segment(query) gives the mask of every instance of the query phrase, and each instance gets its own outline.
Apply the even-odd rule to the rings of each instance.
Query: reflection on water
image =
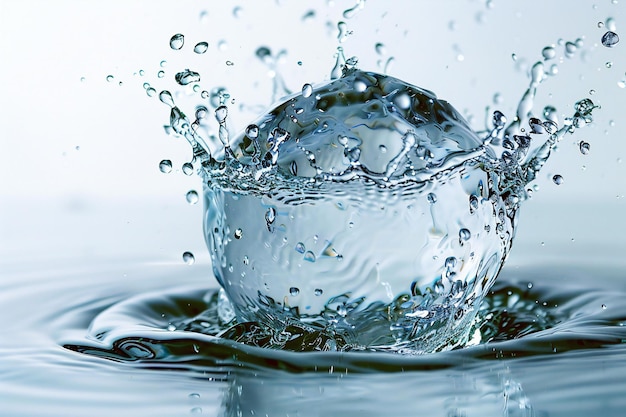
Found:
[[[183,415],[202,411],[203,415],[308,415],[367,415],[516,416],[591,415],[602,409],[604,415],[619,416],[626,405],[622,390],[626,368],[624,345],[626,310],[622,302],[624,291],[619,270],[597,272],[597,278],[615,285],[613,290],[586,291],[590,273],[560,268],[506,270],[480,313],[489,319],[481,328],[484,343],[465,349],[428,355],[412,356],[367,352],[290,352],[249,346],[210,335],[218,330],[211,307],[211,291],[199,286],[205,279],[200,270],[187,276],[193,286],[170,291],[162,286],[180,274],[180,266],[167,266],[150,263],[135,263],[106,268],[100,265],[72,271],[58,271],[64,278],[64,292],[49,280],[50,272],[14,274],[13,286],[2,286],[4,306],[15,310],[22,319],[8,324],[2,333],[2,377],[3,405],[10,415],[59,415],[59,409],[67,410],[63,415],[107,415],[132,412],[136,415]],[[31,394],[45,399],[42,406],[27,400]],[[92,291],[85,295],[84,280],[94,281]],[[154,292],[138,296],[138,287],[152,288]],[[171,329],[170,323],[190,330]],[[201,326],[207,330],[200,334],[195,326]],[[78,353],[61,345],[87,353]]]

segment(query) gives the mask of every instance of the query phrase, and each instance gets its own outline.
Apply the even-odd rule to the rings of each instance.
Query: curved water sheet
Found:
[[[64,343],[65,348],[117,363],[121,366],[144,369],[148,372],[168,371],[173,375],[185,375],[194,380],[219,383],[225,389],[222,401],[223,415],[286,415],[312,415],[335,414],[342,410],[349,414],[359,408],[361,415],[377,415],[388,412],[422,415],[420,410],[439,410],[447,416],[503,415],[510,416],[533,416],[550,409],[554,400],[552,390],[561,396],[578,399],[578,406],[568,410],[567,398],[560,398],[558,410],[584,416],[585,409],[595,409],[599,397],[625,403],[618,387],[623,368],[619,359],[626,353],[623,342],[626,338],[626,308],[622,302],[624,291],[587,290],[580,284],[588,280],[589,274],[548,268],[526,268],[504,273],[481,306],[476,327],[476,345],[451,351],[420,355],[367,351],[320,351],[322,337],[318,332],[303,336],[298,328],[298,339],[273,340],[253,337],[256,323],[221,323],[217,289],[185,288],[174,291],[165,290],[127,299],[105,309],[95,316],[90,325],[87,338]],[[597,367],[617,360],[616,365],[599,374]],[[371,396],[373,386],[379,395]]]

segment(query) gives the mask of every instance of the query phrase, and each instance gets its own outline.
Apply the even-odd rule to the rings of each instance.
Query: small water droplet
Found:
[[[579,147],[580,151],[583,155],[587,155],[589,153],[590,149],[590,145],[589,143],[585,141],[581,141],[579,144]]]
[[[162,173],[170,173],[172,170],[172,164],[171,160],[162,160],[159,164],[159,168]]]
[[[171,332],[172,332],[176,330],[176,326],[170,323],[169,325],[168,323],[167,330]]]
[[[437,199],[437,198],[436,194],[432,193],[429,193],[427,196],[428,201],[432,204],[436,203]]]
[[[191,190],[186,193],[186,199],[189,204],[196,204],[199,200],[198,194],[195,190]]]
[[[234,64],[234,62],[232,61],[228,60],[224,63],[228,66],[233,66]]]
[[[106,81],[108,82],[112,82],[114,80],[114,76],[113,75],[109,75],[106,77]]]
[[[461,228],[459,232],[459,238],[461,242],[469,240],[471,237],[471,233],[468,229],[464,228]]]
[[[316,257],[312,251],[306,251],[304,254],[304,260],[310,262],[314,262],[316,261]]]
[[[159,70],[161,71],[158,71],[157,76],[159,78],[163,78],[165,76],[165,72],[163,70]]]
[[[249,265],[250,261],[249,262],[249,257],[246,255],[245,254],[242,260],[243,264],[245,265]]]
[[[203,41],[196,44],[194,48],[194,52],[197,54],[204,54],[208,49],[208,43]]]
[[[615,46],[619,41],[619,36],[614,32],[612,31],[608,31],[602,36],[601,41],[604,47],[610,47],[608,48]]]
[[[304,98],[306,98],[310,97],[313,91],[313,88],[311,84],[306,83],[306,84],[303,85],[302,90],[302,94]]]
[[[87,80],[86,79],[83,75],[83,77],[80,77],[80,82],[83,83]]]
[[[323,290],[318,288],[314,290],[315,297],[316,296],[321,296],[323,294]]]
[[[191,83],[198,82],[200,81],[200,74],[194,71],[188,69],[184,69],[186,70],[180,72],[175,75],[175,79],[178,84],[181,85],[187,85]]]
[[[220,124],[224,123],[226,119],[228,114],[228,110],[227,106],[224,105],[220,105],[215,111],[215,115],[216,119]]]
[[[173,98],[171,94],[168,90],[164,90],[159,93],[159,97],[160,101],[172,108],[175,106]]]
[[[187,251],[183,253],[182,258],[185,263],[189,265],[191,265],[195,262],[195,258],[192,252]]]
[[[295,247],[295,251],[299,253],[304,254],[306,250],[305,247],[305,246],[302,242],[298,242]]]
[[[182,171],[185,175],[189,176],[193,174],[194,168],[193,169],[193,164],[189,162],[185,162],[182,166]]]
[[[245,132],[248,137],[252,139],[256,139],[258,137],[259,133],[259,127],[255,124],[251,124],[247,127]]]
[[[241,228],[237,228],[234,233],[234,237],[237,239],[241,239],[243,235],[243,232]]]
[[[235,18],[240,18],[243,10],[241,6],[235,6],[233,9],[232,13]]]
[[[557,174],[552,177],[553,182],[557,185],[561,185],[562,184],[564,180],[562,176],[558,174]]]
[[[608,69],[612,68],[613,64],[612,61],[608,61],[605,63],[605,67]]]
[[[191,399],[198,399],[200,398],[200,394],[196,393],[190,393],[188,397]]]
[[[554,47],[555,46],[545,46],[542,51],[542,55],[545,60],[549,60],[554,58],[556,55],[556,51]]]
[[[300,292],[299,288],[295,287],[291,287],[289,290],[290,295],[293,296],[297,296]]]
[[[171,49],[175,50],[179,50],[183,47],[184,43],[184,35],[179,33],[174,35],[170,38],[170,45]]]
[[[603,310],[606,310],[607,308],[606,304],[602,304],[601,307]]]

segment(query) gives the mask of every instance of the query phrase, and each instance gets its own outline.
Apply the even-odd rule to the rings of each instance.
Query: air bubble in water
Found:
[[[159,168],[162,173],[170,173],[172,170],[172,164],[171,160],[162,160],[159,164]]]
[[[178,84],[183,85],[187,85],[191,83],[198,82],[200,81],[200,74],[194,71],[188,69],[184,69],[186,70],[180,72],[175,75],[175,79]]]
[[[561,185],[562,184],[564,180],[562,176],[558,174],[557,174],[552,177],[552,181],[557,185]]]
[[[602,44],[606,47],[612,47],[616,45],[619,41],[619,37],[616,32],[611,31],[607,31],[602,37],[601,40]]]
[[[186,199],[189,204],[196,204],[199,200],[198,194],[195,190],[191,190],[186,193]]]
[[[590,145],[589,143],[585,141],[581,141],[579,144],[579,147],[580,151],[583,155],[587,155],[589,153],[590,149]]]
[[[195,262],[195,258],[192,252],[187,251],[183,253],[182,258],[185,263],[189,265],[191,265]]]
[[[208,43],[203,41],[196,44],[194,48],[194,52],[198,54],[204,54],[208,49]]]
[[[171,49],[175,50],[179,50],[183,47],[184,43],[184,35],[179,33],[174,35],[173,35],[170,40],[170,45]]]
[[[189,162],[185,162],[182,166],[182,171],[185,175],[189,176],[193,174],[194,171],[193,164]]]

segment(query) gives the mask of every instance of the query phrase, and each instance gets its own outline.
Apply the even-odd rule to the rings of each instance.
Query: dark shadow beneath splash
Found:
[[[209,372],[216,379],[224,378],[234,369],[287,371],[292,373],[311,372],[346,372],[355,373],[421,371],[469,367],[482,361],[549,355],[588,349],[600,349],[626,341],[626,307],[623,303],[624,291],[592,290],[573,284],[567,272],[526,269],[514,274],[504,273],[481,305],[474,345],[452,351],[418,355],[348,349],[332,351],[315,350],[327,342],[324,332],[303,332],[300,326],[285,327],[287,333],[280,341],[265,333],[254,323],[221,323],[217,309],[217,290],[195,288],[148,294],[132,298],[109,307],[93,319],[86,339],[62,344],[67,349],[117,362],[150,369],[165,369],[198,372],[204,379]]]

